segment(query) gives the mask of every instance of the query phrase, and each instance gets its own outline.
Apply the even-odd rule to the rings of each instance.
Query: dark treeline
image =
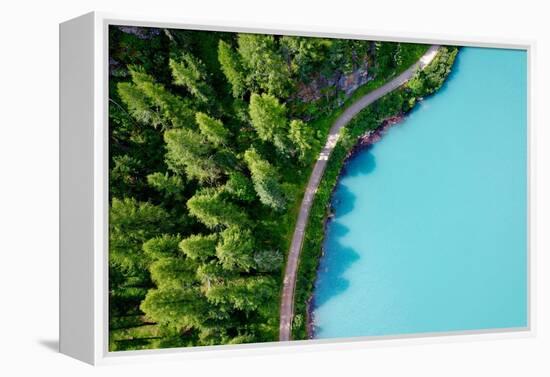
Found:
[[[123,350],[272,341],[277,339],[280,286],[283,262],[305,183],[326,131],[312,126],[311,117],[294,95],[298,84],[306,85],[320,75],[330,76],[350,72],[367,62],[372,66],[372,75],[388,75],[401,64],[403,44],[362,41],[123,27],[110,27],[110,231],[109,264],[110,350]]]

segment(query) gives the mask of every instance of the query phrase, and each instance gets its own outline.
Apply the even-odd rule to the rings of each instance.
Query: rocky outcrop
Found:
[[[339,72],[328,78],[320,75],[307,84],[300,83],[298,86],[297,97],[303,102],[312,102],[320,99],[325,96],[329,97],[337,94],[342,91],[345,95],[345,97],[349,97],[357,88],[366,83],[372,78],[369,74],[369,66],[368,61],[365,57],[363,64],[350,73],[346,74]]]
[[[382,138],[387,132],[389,128],[402,122],[404,118],[404,114],[399,114],[394,116],[389,117],[383,120],[379,127],[373,130],[366,131],[363,135],[359,137],[357,142],[355,146],[350,150],[346,158],[349,159],[359,151],[369,147],[375,143],[381,140]]]
[[[124,33],[133,35],[141,39],[150,39],[155,36],[157,36],[161,33],[161,29],[155,28],[146,27],[130,26],[117,26],[118,29]]]

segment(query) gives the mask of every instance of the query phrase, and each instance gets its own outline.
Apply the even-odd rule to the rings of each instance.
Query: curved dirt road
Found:
[[[315,164],[304,194],[289,251],[286,265],[281,299],[279,341],[286,341],[290,340],[294,301],[294,294],[299,258],[311,207],[315,194],[326,167],[328,159],[338,140],[339,131],[356,115],[364,108],[386,94],[400,87],[413,77],[418,68],[422,69],[431,62],[437,53],[439,45],[432,45],[424,55],[414,64],[401,74],[382,86],[365,95],[348,107],[337,119],[331,127],[327,140]]]

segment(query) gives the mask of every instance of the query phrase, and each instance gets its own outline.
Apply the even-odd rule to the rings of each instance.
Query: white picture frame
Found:
[[[108,240],[108,25],[125,25],[219,31],[315,36],[470,46],[525,49],[528,57],[528,239],[533,240],[535,203],[532,193],[534,142],[532,87],[533,53],[535,46],[534,41],[502,40],[489,40],[485,38],[465,38],[458,36],[437,36],[418,33],[391,33],[366,30],[334,29],[328,30],[306,25],[259,25],[252,22],[243,23],[202,21],[193,19],[148,17],[96,12],[92,12],[60,24],[60,352],[91,364],[101,364],[168,359],[215,357],[232,355],[300,352],[332,348],[376,347],[389,345],[416,344],[524,337],[535,336],[534,299],[535,250],[532,242],[528,241],[528,327],[506,331],[473,331],[401,336],[299,341],[138,351],[108,352],[108,275],[107,270]]]

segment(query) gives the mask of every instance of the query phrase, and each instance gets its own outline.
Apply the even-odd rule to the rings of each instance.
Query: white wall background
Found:
[[[503,376],[549,376],[550,370],[549,249],[549,173],[549,118],[546,106],[550,105],[548,92],[550,60],[550,39],[549,12],[543,8],[544,1],[475,1],[377,0],[356,2],[344,0],[326,2],[289,0],[257,1],[231,1],[102,0],[56,1],[6,0],[0,4],[1,51],[0,60],[0,222],[0,252],[2,257],[0,265],[0,372],[3,376],[54,374],[78,376],[99,375],[115,376],[172,375],[272,376],[288,373],[292,375],[388,375],[459,376],[480,375]],[[213,19],[334,26],[384,31],[425,33],[429,35],[535,39],[537,43],[534,78],[536,107],[533,119],[536,130],[536,236],[533,243],[537,250],[536,312],[538,333],[536,338],[375,348],[341,351],[337,350],[286,355],[244,357],[124,366],[92,368],[55,352],[58,328],[58,23],[91,10],[98,10]]]

